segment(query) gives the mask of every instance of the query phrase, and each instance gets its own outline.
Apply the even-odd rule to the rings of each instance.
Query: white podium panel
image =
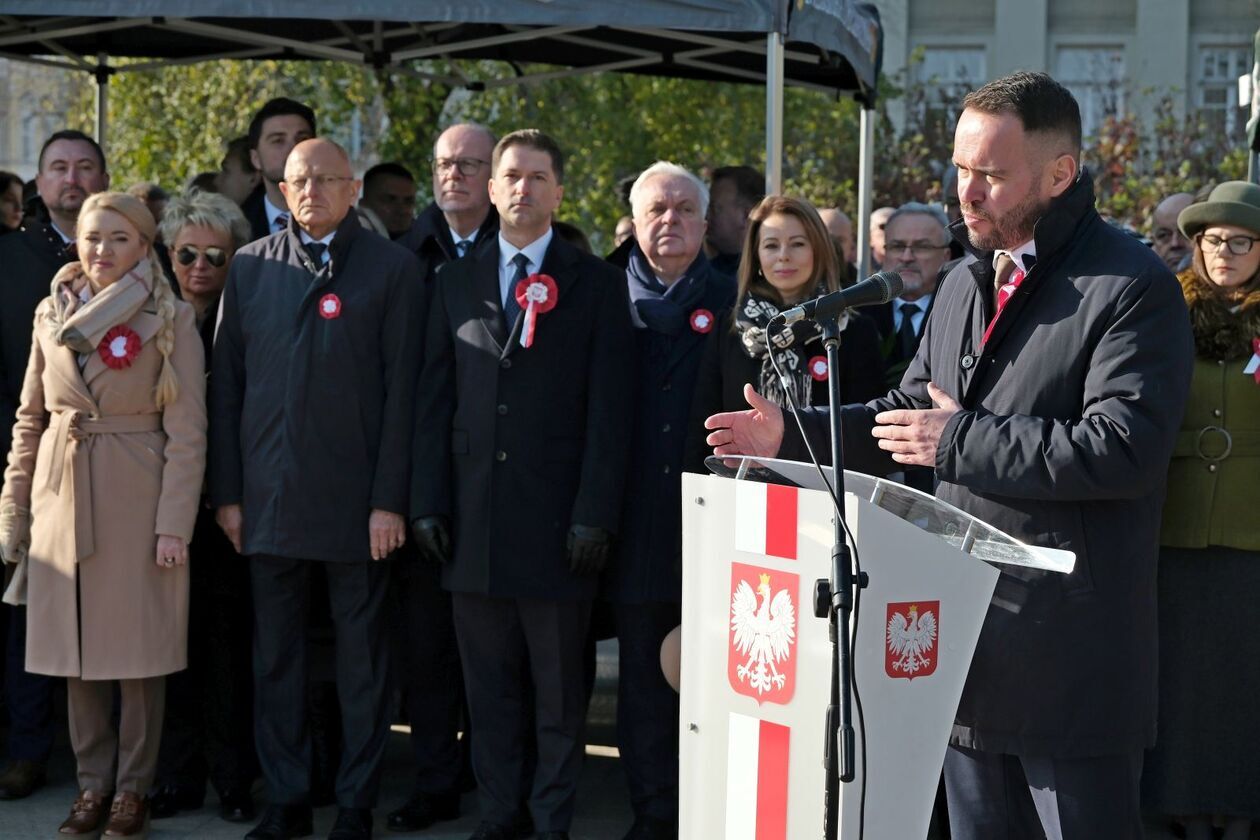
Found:
[[[680,719],[680,837],[686,840],[805,840],[822,836],[824,799],[823,752],[832,656],[827,621],[813,616],[814,583],[829,576],[833,529],[831,500],[826,492],[689,474],[683,478],[684,534],[682,668]],[[897,840],[925,837],[948,737],[972,655],[998,575],[997,569],[879,507],[847,494],[846,515],[871,585],[863,591],[854,634],[854,668],[865,715],[867,746],[866,839]],[[861,760],[859,739],[858,780],[842,786],[841,837],[856,838],[860,813]]]

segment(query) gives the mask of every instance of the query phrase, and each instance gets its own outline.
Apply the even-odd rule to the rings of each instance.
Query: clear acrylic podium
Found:
[[[831,653],[827,620],[814,617],[813,584],[830,572],[833,505],[813,465],[770,459],[708,459],[713,476],[683,476],[683,611],[680,724],[680,837],[689,840],[812,840],[823,836],[825,712],[829,696]],[[1065,573],[1075,564],[1072,553],[1026,545],[947,504],[901,484],[846,471],[844,504],[862,569],[870,578],[853,625],[853,666],[866,729],[864,809],[862,741],[858,743],[858,778],[841,788],[840,837],[857,839],[862,815],[866,840],[918,840],[926,835],[946,745],[976,642],[1003,565]]]

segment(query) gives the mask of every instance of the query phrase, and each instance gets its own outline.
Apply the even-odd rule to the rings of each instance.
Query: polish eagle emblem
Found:
[[[889,603],[888,607],[886,629],[886,672],[888,676],[910,679],[931,675],[936,669],[936,647],[938,632],[939,601],[908,603]]]
[[[797,576],[746,567],[744,572],[738,571],[742,564],[733,564],[733,572],[730,620],[731,642],[729,677],[735,691],[763,700],[786,703],[794,690],[796,626],[796,609],[791,592],[796,588]],[[774,591],[771,577],[791,578],[789,585]],[[756,590],[749,583],[750,578],[758,581]]]

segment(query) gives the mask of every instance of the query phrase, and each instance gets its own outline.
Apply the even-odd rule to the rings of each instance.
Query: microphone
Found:
[[[882,271],[848,288],[827,294],[782,312],[779,316],[787,325],[803,320],[817,320],[836,316],[850,308],[882,304],[894,300],[902,293],[904,285],[901,276],[896,271]]]

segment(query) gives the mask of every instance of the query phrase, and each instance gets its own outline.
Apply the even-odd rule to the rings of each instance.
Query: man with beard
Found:
[[[7,456],[11,443],[10,435],[27,367],[35,309],[49,293],[51,280],[59,268],[76,258],[74,240],[79,209],[89,195],[107,189],[110,181],[101,147],[90,137],[74,129],[53,133],[41,148],[36,186],[45,209],[35,216],[26,216],[19,232],[0,238],[0,264],[5,270],[0,286],[0,450]],[[44,783],[44,766],[53,744],[51,678],[25,672],[26,607],[6,608],[9,620],[4,687],[10,723],[7,764],[0,776],[0,800],[25,798]]]
[[[242,209],[251,225],[254,240],[286,230],[289,220],[289,211],[280,187],[285,175],[285,163],[290,153],[297,144],[316,135],[316,118],[313,110],[304,104],[291,99],[281,97],[269,100],[252,118],[248,133],[249,153],[252,167],[262,173],[262,183],[242,204]]]
[[[1163,260],[1170,270],[1176,273],[1184,267],[1192,250],[1190,242],[1182,235],[1177,223],[1177,219],[1182,210],[1194,203],[1194,195],[1182,192],[1168,196],[1157,205],[1152,215],[1150,236],[1153,250]]]
[[[1069,575],[1003,566],[959,705],[944,768],[952,836],[957,840],[1008,838],[1142,837],[1139,790],[1143,751],[1156,737],[1156,557],[1166,474],[1188,392],[1193,356],[1189,322],[1178,284],[1158,256],[1096,214],[1091,179],[1078,168],[1081,129],[1078,105],[1068,91],[1044,73],[1018,73],[992,82],[967,96],[956,130],[954,153],[963,220],[950,228],[969,254],[942,282],[921,343],[899,389],[872,403],[843,407],[845,467],[879,475],[909,464],[935,468],[938,497],[1024,542],[1075,552],[1075,567]],[[801,458],[804,444],[777,407],[748,389],[753,410],[716,415],[705,421],[716,453]],[[804,419],[816,452],[827,452],[828,412],[811,409]]]

